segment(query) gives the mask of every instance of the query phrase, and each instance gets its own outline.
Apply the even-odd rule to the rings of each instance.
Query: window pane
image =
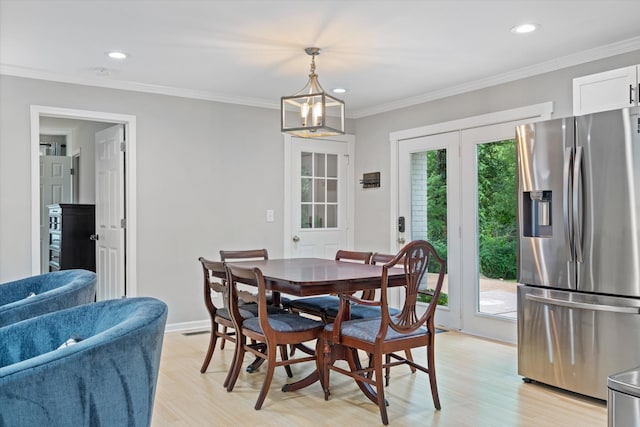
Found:
[[[429,241],[434,247],[440,256],[446,259],[447,253],[447,160],[447,152],[445,148],[411,154],[411,240],[422,239]],[[429,266],[425,280],[421,285],[421,289],[434,289],[437,276],[437,268]],[[448,305],[446,298],[447,290],[447,276],[442,289],[440,305]]]
[[[313,153],[303,152],[301,154],[301,176],[312,176],[312,159]]]
[[[314,205],[315,207],[314,227],[312,228],[324,228],[326,223],[325,218],[325,206],[326,205],[323,204],[319,205]]]
[[[307,204],[303,205],[301,205],[301,228],[311,228],[312,226],[311,205]]]
[[[325,154],[323,153],[315,153],[315,165],[314,176],[319,177],[324,177],[325,175]]]
[[[337,214],[338,206],[336,205],[327,205],[327,227],[330,228],[337,228],[338,226]]]
[[[312,179],[310,178],[302,178],[301,181],[301,202],[311,202],[312,200]]]
[[[326,183],[325,179],[321,178],[320,179],[316,178],[314,180],[315,187],[314,190],[314,194],[315,202],[325,202],[326,198],[325,196],[326,192]]]
[[[330,177],[337,178],[338,174],[337,160],[338,156],[334,154],[327,154],[327,177]]]
[[[517,210],[516,191],[516,157],[515,140],[506,140],[477,145],[477,185],[478,233],[479,275],[477,279],[478,291],[477,307],[479,312],[510,318],[517,318],[516,297],[517,240],[516,214]]]
[[[327,182],[327,202],[332,203],[337,203],[338,199],[337,190],[337,182],[339,182],[335,179],[328,179]]]

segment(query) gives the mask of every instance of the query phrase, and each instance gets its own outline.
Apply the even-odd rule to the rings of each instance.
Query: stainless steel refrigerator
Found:
[[[640,123],[638,107],[517,126],[516,130],[518,162],[518,219],[519,223],[518,296],[518,373],[527,381],[533,380],[604,400],[607,396],[607,379],[609,375],[640,366]]]

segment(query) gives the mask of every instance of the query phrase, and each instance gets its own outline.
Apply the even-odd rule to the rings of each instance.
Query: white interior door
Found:
[[[398,230],[397,249],[410,240],[423,239],[432,243],[440,255],[447,259],[447,272],[442,292],[448,295],[448,305],[438,305],[435,321],[437,325],[450,329],[461,329],[461,289],[460,272],[461,268],[460,255],[461,250],[459,213],[460,207],[459,132],[451,132],[401,141],[398,146],[398,214],[405,219],[405,232]]]
[[[121,148],[125,141],[125,130],[123,125],[117,125],[97,132],[95,136],[96,170],[96,232],[98,240],[96,242],[96,269],[98,281],[97,292],[97,300],[119,298],[126,295],[125,278],[125,230],[124,181],[123,177],[124,163],[124,152]]]
[[[71,188],[71,157],[63,156],[40,156],[40,223],[41,273],[49,272],[49,238],[48,205],[60,203],[71,203],[72,199]]]
[[[349,237],[353,232],[351,228],[352,216],[350,187],[353,174],[350,160],[352,144],[347,141],[320,139],[291,138],[290,184],[290,224],[285,253],[292,257],[308,257],[333,258],[338,249],[350,248],[353,240]]]

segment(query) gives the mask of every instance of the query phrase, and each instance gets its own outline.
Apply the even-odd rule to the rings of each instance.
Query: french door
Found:
[[[404,219],[404,234],[398,230],[398,247],[404,241],[424,239],[432,243],[440,255],[447,259],[447,273],[443,292],[446,296],[437,307],[436,322],[440,326],[509,342],[516,342],[515,273],[516,236],[515,147],[515,122],[506,123],[398,141],[398,212]]]
[[[460,228],[460,210],[459,183],[460,173],[459,150],[459,132],[450,132],[398,142],[398,185],[399,223],[404,222],[404,232],[399,224],[397,249],[410,240],[423,239],[433,244],[439,255],[447,260],[447,272],[442,292],[447,296],[446,304],[438,305],[436,319],[437,325],[450,329],[461,329],[461,296],[460,273],[461,269],[459,232]]]

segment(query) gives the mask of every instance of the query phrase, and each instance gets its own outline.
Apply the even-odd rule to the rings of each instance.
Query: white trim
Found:
[[[640,49],[640,36],[631,38],[518,69],[483,79],[473,81],[423,94],[407,99],[349,111],[347,118],[352,119],[357,119],[456,95],[513,81],[625,53]],[[280,109],[280,103],[269,100],[254,98],[233,97],[207,91],[201,91],[175,87],[147,84],[129,81],[119,81],[95,77],[82,77],[20,67],[0,63],[0,74],[4,75],[91,86],[181,97],[273,109]]]
[[[127,131],[127,150],[125,158],[126,187],[125,192],[127,212],[126,266],[127,296],[132,297],[137,295],[137,208],[136,204],[137,196],[136,168],[137,160],[136,155],[137,141],[136,116],[130,115],[35,105],[31,105],[30,109],[31,121],[31,219],[32,223],[31,232],[32,271],[33,275],[40,274],[40,246],[39,241],[40,233],[39,190],[40,186],[39,167],[39,152],[40,116],[117,123],[125,124]]]
[[[206,91],[194,90],[184,88],[149,84],[129,81],[125,81],[113,80],[95,77],[81,77],[41,70],[35,70],[23,67],[13,66],[4,64],[0,66],[0,75],[4,75],[50,81],[104,88],[156,94],[225,103],[272,109],[279,109],[281,103],[257,98],[229,96]]]
[[[291,255],[290,247],[291,231],[291,193],[292,189],[291,174],[291,162],[293,138],[291,134],[283,133],[284,163],[284,186],[283,209],[283,257],[288,259]],[[354,194],[355,180],[355,136],[350,134],[316,139],[325,139],[333,141],[339,141],[347,143],[347,150],[349,157],[349,165],[347,175],[347,208],[348,212],[347,249],[353,248],[355,236]]]
[[[167,324],[165,328],[165,333],[176,332],[201,331],[210,331],[211,327],[211,320],[203,320],[199,321],[183,322]]]

